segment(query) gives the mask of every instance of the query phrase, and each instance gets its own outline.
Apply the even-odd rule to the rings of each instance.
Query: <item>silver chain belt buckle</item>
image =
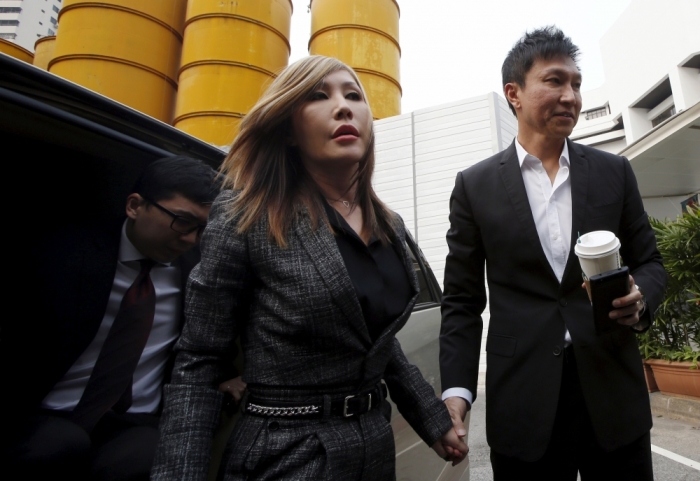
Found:
[[[343,417],[346,418],[351,417],[355,415],[355,413],[352,413],[348,414],[348,401],[353,398],[357,397],[357,395],[350,395],[345,397],[344,401],[343,410]],[[372,394],[371,392],[365,395],[368,396],[368,404],[367,411],[370,411],[372,406]]]
[[[252,403],[247,403],[246,407],[246,411],[252,414],[255,414],[263,416],[280,417],[287,417],[304,416],[318,414],[320,413],[320,406],[316,405],[312,405],[289,407],[274,407],[264,406]]]

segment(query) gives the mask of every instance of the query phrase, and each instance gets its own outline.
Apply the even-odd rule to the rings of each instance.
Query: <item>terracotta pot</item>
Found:
[[[690,369],[693,363],[687,362],[675,362],[653,359],[649,359],[644,362],[650,366],[653,371],[654,377],[660,391],[670,394],[677,394],[695,397],[700,399],[700,369]]]
[[[644,373],[649,393],[657,392],[659,389],[654,376],[651,366],[647,362],[649,361],[645,360],[643,362]]]

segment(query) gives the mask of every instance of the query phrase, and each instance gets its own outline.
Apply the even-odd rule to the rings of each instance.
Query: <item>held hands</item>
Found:
[[[445,400],[445,403],[453,423],[453,429],[444,434],[432,447],[440,457],[448,461],[452,461],[452,465],[455,466],[465,459],[469,449],[463,439],[467,432],[463,422],[467,411],[467,402],[463,398],[457,397],[451,397]]]

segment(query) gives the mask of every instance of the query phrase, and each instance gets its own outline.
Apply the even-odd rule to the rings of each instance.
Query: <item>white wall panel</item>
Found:
[[[449,201],[457,173],[507,147],[516,135],[517,125],[515,118],[510,112],[505,99],[493,93],[483,96],[420,110],[413,113],[375,121],[377,161],[374,185],[379,196],[392,208],[401,214],[408,225],[410,221],[413,225],[412,231],[441,285],[443,281],[445,259],[448,252],[445,237],[449,224]]]
[[[391,209],[397,212],[403,219],[409,231],[415,235],[415,205],[413,155],[412,113],[389,118],[374,123],[376,160],[373,185],[379,197]]]

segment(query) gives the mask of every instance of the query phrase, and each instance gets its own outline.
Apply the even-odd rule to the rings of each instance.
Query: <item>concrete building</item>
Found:
[[[9,40],[32,52],[34,51],[34,45],[37,40],[42,37],[56,34],[58,14],[62,5],[62,0],[0,0],[0,38]]]
[[[583,92],[583,110],[571,138],[578,142],[628,157],[635,172],[647,212],[655,218],[674,218],[681,213],[681,202],[700,192],[700,29],[697,25],[700,18],[700,2],[693,0],[634,0],[601,39],[600,44],[606,83],[598,89]]]

